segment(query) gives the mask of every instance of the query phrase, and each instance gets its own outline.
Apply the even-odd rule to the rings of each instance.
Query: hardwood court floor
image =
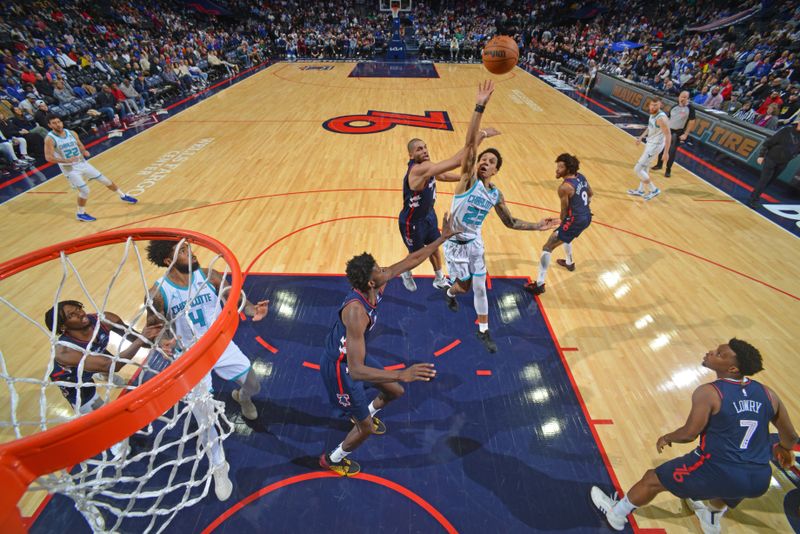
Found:
[[[780,393],[796,424],[800,424],[800,403],[795,396],[800,378],[792,336],[800,310],[800,251],[796,238],[736,202],[697,202],[729,198],[677,165],[671,178],[654,177],[664,193],[649,203],[624,193],[637,183],[632,168],[642,151],[627,134],[520,69],[496,78],[497,86],[482,123],[504,133],[486,145],[500,149],[505,162],[496,180],[515,216],[532,221],[558,212],[553,160],[564,151],[576,154],[595,192],[593,225],[574,244],[576,271],[571,273],[552,265],[542,301],[561,346],[572,348],[565,355],[592,419],[607,423],[594,425],[622,487],[626,489],[647,469],[692,447],[677,445],[660,457],[655,450],[655,439],[685,422],[692,390],[712,377],[700,364],[704,352],[736,335],[761,349],[767,369],[756,377]],[[90,162],[128,191],[156,172],[160,178],[141,190],[138,206],[125,205],[94,183],[88,211],[99,219],[90,225],[74,221],[74,197],[63,176],[0,206],[1,261],[62,240],[111,228],[174,227],[203,231],[229,245],[245,268],[260,272],[341,273],[348,258],[367,249],[383,264],[399,260],[405,253],[396,224],[407,157],[404,145],[413,136],[426,140],[433,160],[446,159],[462,146],[478,82],[488,75],[479,65],[438,65],[439,79],[348,78],[353,65],[336,63],[332,70],[301,70],[301,65],[281,62],[93,158]],[[484,228],[489,274],[535,276],[545,234],[507,230],[497,217],[489,216]],[[421,115],[426,111],[446,111],[455,131],[399,126],[381,133],[348,136],[323,129],[322,122],[337,116],[366,113],[371,110]],[[783,513],[783,496],[791,486],[778,471],[766,496],[745,503],[726,516],[726,530],[730,533],[791,531]],[[2,284],[4,297],[21,300],[35,318],[52,304],[55,273],[38,270],[36,276],[22,274]],[[640,527],[699,533],[699,525],[677,499],[664,494],[636,515]],[[43,351],[2,329],[3,354],[13,353],[17,371],[42,375]],[[110,308],[124,316],[133,313],[143,300],[115,293]],[[448,209],[454,185],[439,183],[438,215]],[[98,254],[95,263],[80,265],[99,273],[113,268],[112,261]],[[430,273],[429,263],[416,272]],[[157,275],[146,266],[148,280]]]

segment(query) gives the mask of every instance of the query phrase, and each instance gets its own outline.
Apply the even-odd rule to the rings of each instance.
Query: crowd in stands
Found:
[[[6,3],[0,10],[0,151],[11,166],[24,168],[43,156],[43,139],[48,130],[47,117],[51,113],[63,118],[68,128],[87,133],[98,128],[119,126],[162,105],[167,100],[181,97],[206,87],[211,79],[227,76],[268,59],[266,39],[256,23],[234,18],[214,18],[174,2],[150,0],[143,3],[39,0],[31,2]]]
[[[800,48],[800,1],[774,2],[764,10],[738,24],[704,32],[688,30],[761,4],[753,1],[666,2],[654,3],[643,0],[606,0],[592,3],[602,7],[600,14],[587,21],[572,20],[564,24],[564,2],[554,2],[537,12],[520,37],[526,48],[526,60],[543,64],[577,62],[577,80],[588,84],[591,69],[596,69],[623,77],[673,97],[687,90],[694,103],[708,110],[716,110],[737,119],[772,130],[797,119],[800,108],[800,69],[798,63]],[[613,44],[626,41],[642,46],[614,50]]]
[[[377,10],[377,4],[364,0],[328,0],[317,2],[294,0],[215,0],[224,12],[214,17],[187,4],[160,0],[94,2],[90,0],[38,0],[6,2],[0,8],[0,154],[20,169],[41,157],[48,114],[58,114],[70,129],[86,132],[122,124],[171,100],[202,90],[212,81],[273,59],[369,59],[381,55],[391,35],[391,15]],[[561,0],[507,0],[503,2],[433,0],[414,2],[413,9],[401,17],[405,41],[418,46],[419,58],[441,61],[480,61],[480,49],[495,34],[513,35],[520,45],[522,60],[534,65],[575,65],[577,83],[590,86],[598,68],[674,96],[686,89],[696,104],[772,130],[796,118],[800,107],[800,72],[797,55],[800,41],[800,0],[780,2],[740,24],[706,32],[688,30],[750,7],[753,0],[655,3],[644,0],[600,0],[578,3]],[[613,44],[626,40],[638,46],[617,51]]]

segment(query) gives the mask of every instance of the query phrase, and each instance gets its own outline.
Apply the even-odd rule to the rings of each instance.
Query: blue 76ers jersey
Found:
[[[590,201],[588,193],[589,186],[588,182],[582,174],[578,173],[575,178],[568,178],[564,180],[573,187],[575,191],[573,195],[570,199],[568,210],[567,217],[574,217],[575,221],[591,220],[591,212],[589,207]]]
[[[773,404],[763,385],[753,380],[747,379],[743,382],[726,379],[719,379],[712,383],[721,397],[721,407],[718,413],[710,416],[708,424],[701,434],[699,452],[712,460],[741,464],[768,464],[772,455],[769,436],[769,425],[774,415]]]
[[[378,306],[382,299],[383,288],[378,292],[375,306],[370,304],[366,296],[358,290],[352,288],[345,298],[337,313],[336,320],[327,337],[323,359],[327,359],[338,360],[341,356],[346,363],[346,328],[341,318],[341,314],[346,305],[352,302],[357,302],[363,307],[369,318],[369,325],[365,334],[369,332],[374,326],[377,320]]]
[[[82,341],[67,335],[59,335],[58,342],[64,342],[65,346],[74,345],[83,349],[88,347],[89,353],[110,355],[108,348],[110,328],[101,322],[97,334],[90,342]],[[77,388],[68,386],[59,386],[64,397],[73,405],[82,406],[95,395],[95,386]],[[54,367],[50,374],[50,380],[56,382],[67,382],[77,384],[79,380],[78,368],[65,366],[54,360]],[[83,384],[93,384],[92,373],[84,371],[79,378]],[[87,314],[92,329],[96,326],[98,319],[97,314]],[[76,403],[78,393],[80,395],[79,402]]]
[[[426,180],[420,190],[411,190],[409,183],[409,179],[410,171],[415,164],[414,160],[410,160],[408,164],[408,168],[403,181],[403,194],[404,202],[400,217],[404,221],[416,221],[425,218],[434,207],[436,196],[436,177],[431,177]]]

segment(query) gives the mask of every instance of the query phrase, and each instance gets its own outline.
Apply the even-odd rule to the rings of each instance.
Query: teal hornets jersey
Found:
[[[469,190],[462,194],[454,196],[451,206],[451,213],[454,223],[454,229],[458,232],[452,239],[459,241],[469,241],[481,237],[481,229],[483,221],[493,207],[498,203],[500,196],[500,191],[496,188],[488,190],[482,181],[476,177],[475,182]]]
[[[657,123],[657,120],[662,117],[668,121],[667,115],[662,111],[660,111],[655,115],[650,115],[647,130],[646,142],[651,145],[657,145],[665,142],[664,135],[660,127]]]
[[[56,135],[52,130],[47,135],[53,140],[55,155],[60,159],[68,159],[77,156],[81,156],[81,152],[79,148],[77,140],[74,134],[69,130],[64,129],[64,137]],[[70,170],[73,165],[63,164],[59,164],[62,170]]]
[[[190,346],[206,332],[221,312],[222,306],[221,301],[213,284],[208,281],[205,274],[200,268],[191,273],[191,281],[188,287],[178,286],[165,276],[160,279],[159,289],[163,298],[165,315],[169,321],[173,323],[175,332],[184,348]]]

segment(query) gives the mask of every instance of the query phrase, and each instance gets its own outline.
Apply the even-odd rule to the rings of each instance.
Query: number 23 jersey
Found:
[[[454,227],[458,232],[452,239],[459,241],[470,241],[481,237],[481,229],[483,221],[493,207],[499,202],[500,192],[498,188],[487,189],[482,180],[476,178],[474,184],[469,190],[462,194],[454,196],[451,206],[451,215],[454,221]]]

